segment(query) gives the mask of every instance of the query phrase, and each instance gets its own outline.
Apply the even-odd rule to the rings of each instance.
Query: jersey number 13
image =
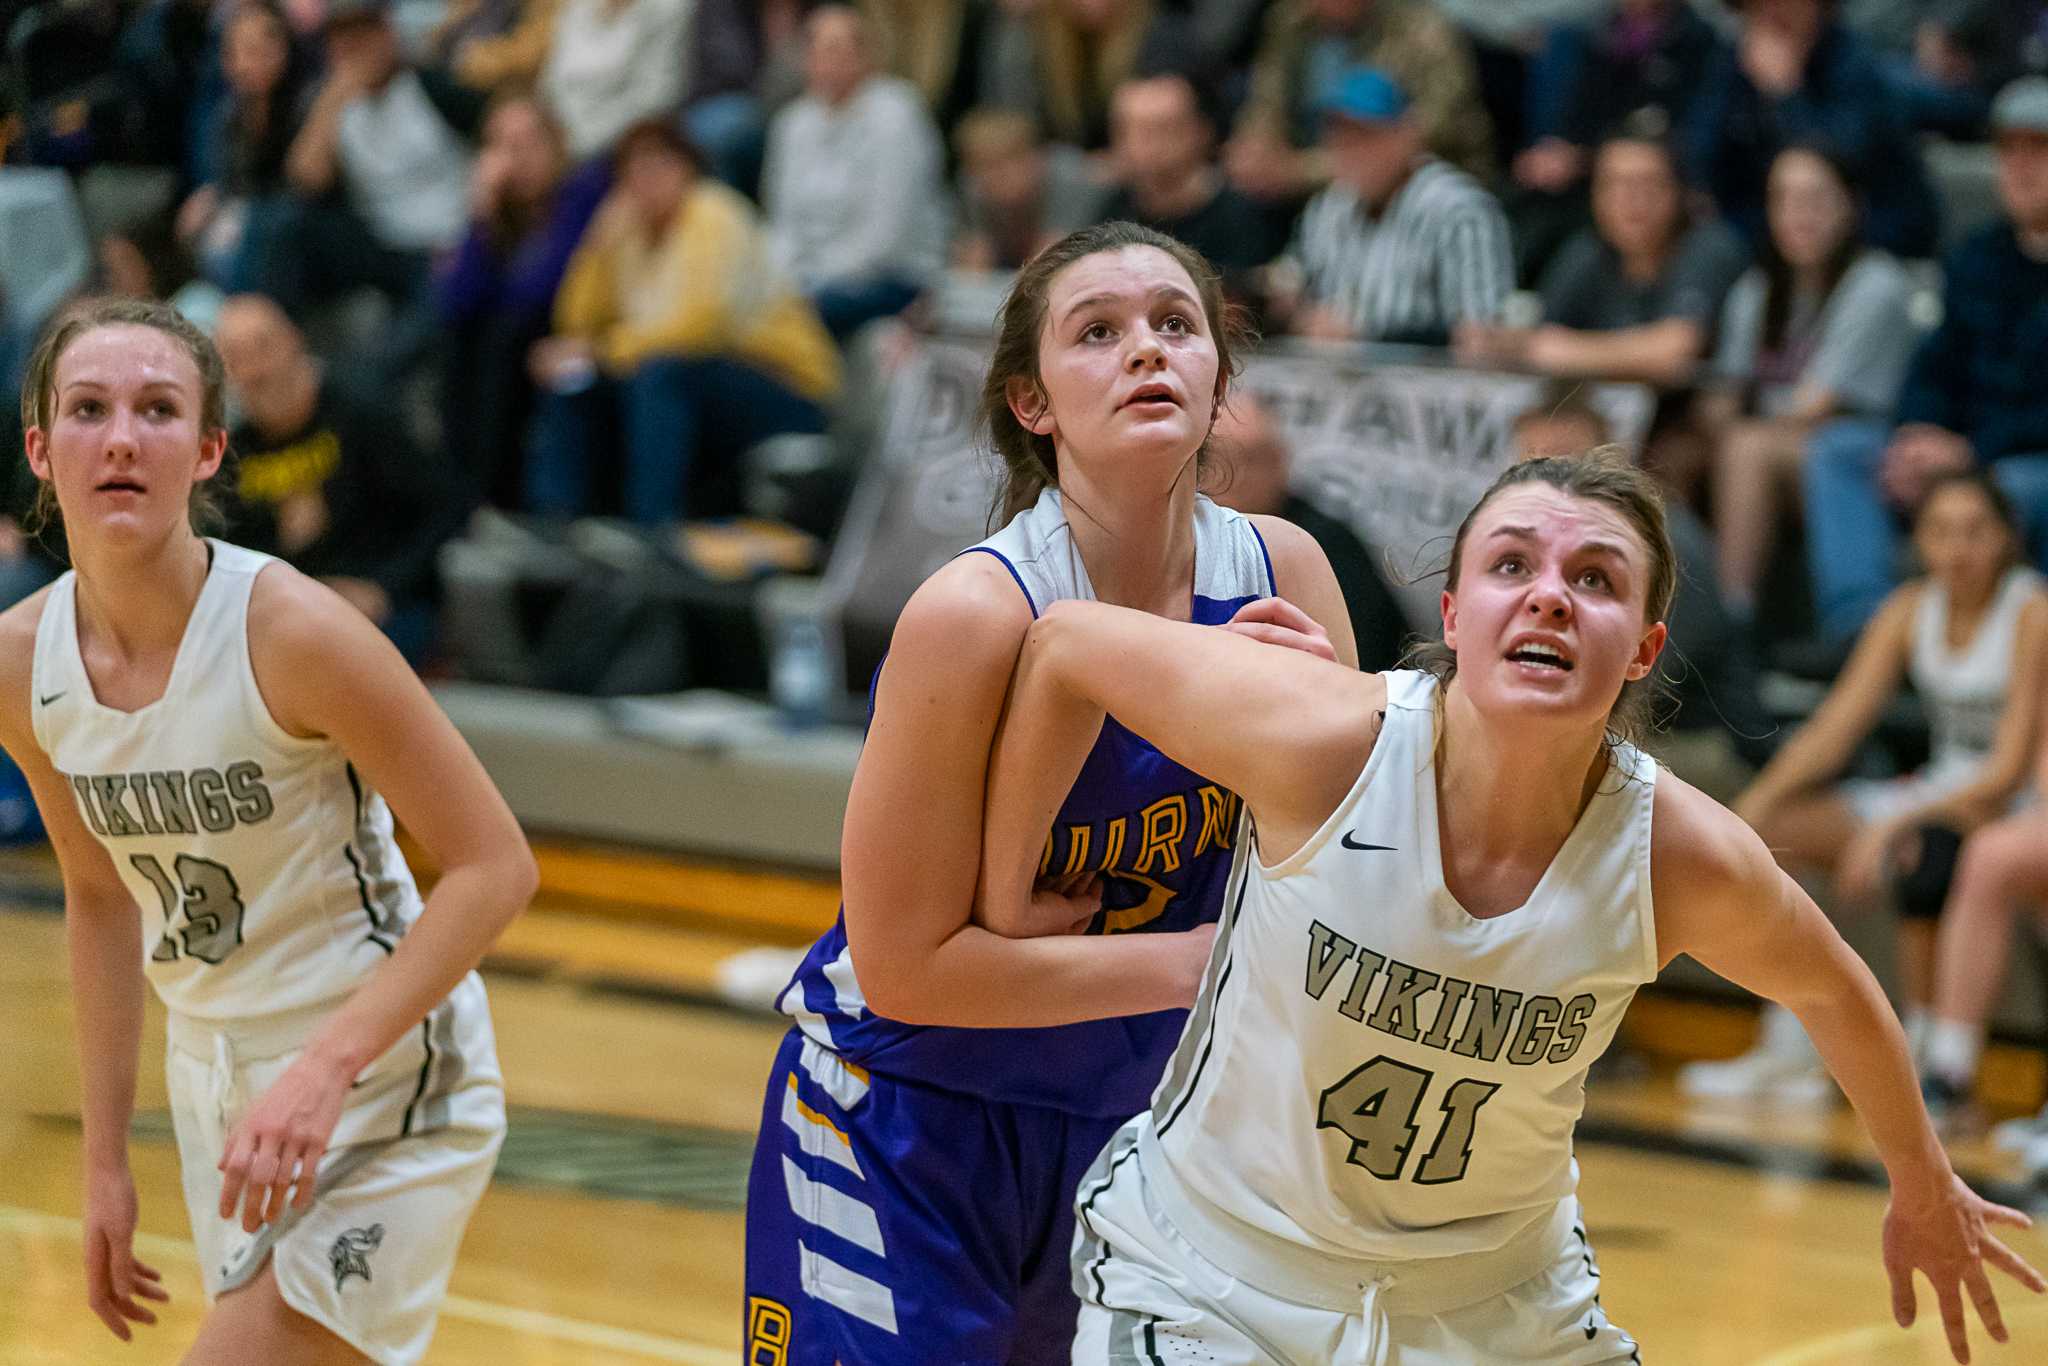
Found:
[[[175,882],[154,855],[134,854],[129,861],[156,889],[164,914],[165,932],[151,955],[152,962],[170,962],[189,956],[210,964],[219,964],[242,943],[244,908],[233,873],[220,863],[183,854],[174,859]]]

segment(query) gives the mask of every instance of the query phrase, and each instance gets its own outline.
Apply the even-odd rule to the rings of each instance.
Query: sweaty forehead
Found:
[[[70,342],[59,359],[54,378],[56,385],[89,381],[115,388],[163,383],[196,388],[198,377],[196,364],[181,342],[152,327],[114,324],[93,329]]]
[[[1048,318],[1061,319],[1078,301],[1108,295],[1132,301],[1145,300],[1161,289],[1178,289],[1192,298],[1200,298],[1191,278],[1177,260],[1155,247],[1132,246],[1092,254],[1065,267],[1055,276],[1048,294]]]
[[[1531,528],[1537,541],[1563,549],[1591,540],[1620,545],[1636,561],[1647,560],[1647,546],[1641,533],[1618,508],[1605,502],[1572,494],[1553,486],[1535,485],[1511,489],[1493,498],[1474,521],[1470,540],[1481,543],[1506,527]]]

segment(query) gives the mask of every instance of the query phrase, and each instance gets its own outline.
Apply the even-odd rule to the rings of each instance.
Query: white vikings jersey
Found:
[[[1608,1045],[1636,988],[1657,973],[1649,875],[1654,761],[1621,744],[1605,780],[1523,907],[1492,919],[1471,918],[1444,886],[1434,770],[1436,681],[1422,673],[1391,672],[1385,722],[1358,784],[1301,851],[1271,869],[1260,865],[1256,840],[1240,841],[1237,869],[1204,988],[1138,1138],[1144,1170],[1169,1199],[1168,1215],[1207,1248],[1217,1238],[1264,1261],[1435,1259],[1496,1251],[1556,1214],[1577,1183],[1571,1149],[1588,1067]]]
[[[132,713],[100,706],[83,665],[77,633],[76,575],[64,574],[50,592],[38,628],[31,697],[35,735],[143,913],[145,970],[166,1007],[181,1015],[222,1022],[329,1004],[347,995],[390,954],[420,912],[420,897],[394,840],[390,811],[329,740],[292,737],[274,721],[257,687],[248,650],[248,606],[255,577],[271,557],[212,540],[211,564],[161,698]]]

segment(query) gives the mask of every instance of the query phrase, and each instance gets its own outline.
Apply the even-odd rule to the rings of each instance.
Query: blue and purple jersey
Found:
[[[1144,1108],[1183,1026],[1185,1011],[1176,1010],[1035,1029],[973,1029],[905,1024],[876,1015],[866,1005],[849,949],[843,914],[812,948],[778,1002],[806,1036],[861,1068],[903,1080],[1002,1102],[1043,1106],[1081,1115],[1120,1119]],[[1042,857],[1041,873],[1100,872],[1105,904],[1089,934],[1178,932],[1217,920],[1242,808],[1238,797],[1168,758],[1111,717],[1065,800]],[[1198,497],[1192,619],[1201,624],[1224,624],[1246,603],[1275,593],[1270,557],[1248,518]],[[1053,600],[1095,598],[1057,491],[1047,490],[1037,503],[987,540],[962,553],[986,553],[1004,562],[1037,616]]]

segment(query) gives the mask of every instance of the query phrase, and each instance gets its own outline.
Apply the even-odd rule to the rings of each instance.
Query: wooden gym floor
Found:
[[[543,850],[545,892],[486,967],[514,1119],[499,1175],[472,1223],[430,1360],[450,1366],[553,1366],[570,1363],[737,1365],[744,1172],[767,1065],[782,1030],[772,1019],[716,1003],[712,972],[728,953],[762,943],[795,943],[832,910],[832,887],[803,879],[671,864],[584,848]],[[1724,1005],[1646,996],[1630,1014],[1630,1053],[1596,1077],[1579,1147],[1584,1202],[1604,1275],[1604,1304],[1658,1366],[1880,1366],[1948,1360],[1924,1284],[1922,1323],[1908,1334],[1892,1327],[1877,1245],[1885,1196],[1847,1112],[1703,1111],[1678,1099],[1668,1078],[1674,1056],[1733,1053],[1746,1042],[1750,1016]],[[77,1089],[60,920],[46,860],[14,854],[0,859],[0,1364],[177,1362],[202,1306],[162,1105],[162,1018],[153,1001],[145,1032],[134,1162],[141,1198],[141,1253],[164,1271],[175,1298],[161,1324],[125,1348],[107,1335],[83,1304],[80,1264]],[[2048,1362],[2048,1301],[2000,1283],[2014,1343],[1998,1350],[1974,1327],[1975,1361]],[[2042,1081],[2031,1054],[2003,1052],[1987,1072],[1987,1092],[2007,1110],[2032,1103]],[[1981,1140],[1956,1150],[1970,1175],[1995,1184],[2013,1173]],[[2032,1231],[2013,1240],[2036,1264],[2048,1266],[2048,1236]]]

